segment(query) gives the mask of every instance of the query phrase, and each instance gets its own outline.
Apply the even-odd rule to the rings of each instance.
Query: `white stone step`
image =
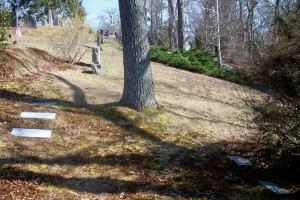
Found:
[[[50,138],[52,133],[52,130],[37,129],[33,129],[17,128],[13,128],[11,134],[18,137],[25,137],[42,138]]]
[[[55,119],[56,115],[56,113],[50,113],[34,112],[22,112],[20,116],[22,118],[40,119]]]
[[[271,182],[265,181],[259,181],[259,183],[263,185],[276,194],[285,195],[289,194],[289,191],[280,187],[279,185]]]
[[[227,156],[229,159],[234,161],[237,165],[242,166],[251,166],[253,165],[250,160],[244,158],[239,156],[231,155],[233,156]]]

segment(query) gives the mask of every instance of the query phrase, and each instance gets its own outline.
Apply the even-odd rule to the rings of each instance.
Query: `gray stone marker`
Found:
[[[59,18],[55,18],[53,24],[55,26],[60,26],[60,22]]]
[[[35,29],[36,27],[37,29],[37,19],[35,15],[33,14],[30,15],[33,20],[33,23],[35,24],[33,24]]]
[[[110,21],[109,30],[109,35],[114,35],[115,31],[114,30],[114,15],[109,16],[111,17]]]
[[[234,161],[237,165],[242,166],[251,166],[253,165],[250,160],[244,158],[239,156],[227,156],[229,159]]]
[[[263,185],[276,194],[285,195],[289,194],[289,191],[285,189],[279,187],[279,185],[271,182],[265,181],[259,181],[259,183]]]
[[[46,19],[42,19],[41,21],[41,25],[44,26],[46,26],[48,24]]]
[[[53,21],[52,14],[51,10],[48,10],[48,19],[49,25],[53,26],[51,25],[53,25]]]
[[[55,119],[56,115],[56,113],[50,113],[34,112],[22,112],[20,116],[22,118],[37,119]]]
[[[92,72],[96,74],[99,74],[99,69],[101,69],[100,58],[100,47],[96,46],[97,47],[93,47],[92,50],[92,62],[91,66],[92,68]]]

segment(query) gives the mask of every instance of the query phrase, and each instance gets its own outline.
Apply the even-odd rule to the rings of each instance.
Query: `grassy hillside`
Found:
[[[105,38],[101,59],[102,68],[100,76],[90,73],[91,52],[87,53],[78,65],[70,66],[59,61],[48,43],[35,41],[46,41],[52,28],[31,30],[21,38],[17,38],[19,45],[10,47],[2,59],[1,69],[6,70],[0,85],[0,199],[112,199],[161,199],[165,200],[176,199],[282,199],[259,184],[256,180],[266,180],[273,181],[295,192],[299,189],[298,177],[290,170],[290,166],[273,164],[274,160],[281,156],[265,153],[255,138],[251,137],[252,130],[250,117],[243,114],[249,110],[242,101],[248,95],[253,95],[259,98],[265,98],[261,94],[229,82],[173,68],[157,63],[152,63],[156,97],[160,105],[158,110],[147,109],[141,112],[120,106],[118,102],[122,95],[123,81],[122,51],[118,44]],[[13,127],[51,129],[53,133],[51,139],[19,138],[10,134]],[[55,120],[25,120],[20,118],[20,113],[25,111],[54,112],[58,115]],[[256,168],[238,167],[225,156],[235,154],[251,159]],[[31,101],[55,101],[58,105],[31,105]],[[295,194],[285,198],[297,198]],[[96,41],[90,41],[91,46]]]

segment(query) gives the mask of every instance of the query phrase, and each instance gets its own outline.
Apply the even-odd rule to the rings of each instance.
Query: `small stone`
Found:
[[[126,194],[127,193],[123,192],[118,196],[122,199],[125,199],[126,198]]]

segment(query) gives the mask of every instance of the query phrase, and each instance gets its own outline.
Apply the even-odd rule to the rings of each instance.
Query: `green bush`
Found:
[[[165,48],[151,47],[151,51],[150,56],[152,61],[158,62],[164,64],[177,68],[186,70],[193,71],[205,74],[209,76],[220,78],[229,81],[237,83],[241,83],[245,76],[240,72],[229,70],[226,68],[222,68],[218,67],[218,63],[213,60],[213,56],[209,52],[201,51],[194,49],[188,51],[182,50],[172,50]]]
[[[4,50],[7,46],[8,45],[7,40],[7,31],[10,25],[11,20],[11,16],[9,12],[8,12],[4,9],[2,4],[0,2],[0,50]]]

